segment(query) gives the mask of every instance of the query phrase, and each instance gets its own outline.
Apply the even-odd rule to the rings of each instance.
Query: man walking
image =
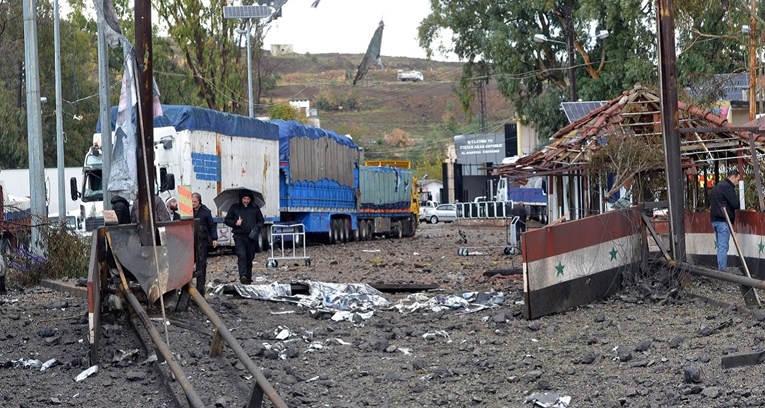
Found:
[[[727,177],[716,185],[712,191],[710,216],[712,225],[715,232],[715,237],[717,245],[717,258],[718,270],[725,271],[727,267],[727,257],[731,232],[725,217],[726,212],[732,225],[735,221],[735,211],[739,206],[739,201],[735,190],[741,177],[738,171],[734,169],[728,172]]]
[[[195,224],[195,265],[196,289],[204,298],[205,292],[205,287],[207,260],[209,246],[217,247],[217,227],[212,217],[211,211],[204,205],[202,204],[201,195],[195,192],[192,196],[193,219],[198,220]]]
[[[243,190],[239,197],[239,203],[233,204],[229,209],[225,218],[225,224],[232,228],[232,232],[234,236],[235,250],[237,257],[237,264],[241,284],[250,284],[252,281],[252,263],[254,258],[256,247],[256,237],[260,235],[260,231],[264,224],[264,219],[261,211],[253,202],[253,196],[251,192]],[[250,238],[252,232],[252,238]]]

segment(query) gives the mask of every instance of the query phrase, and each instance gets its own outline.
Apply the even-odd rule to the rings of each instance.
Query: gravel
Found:
[[[402,313],[395,309],[376,309],[370,318],[334,322],[330,315],[291,303],[244,299],[234,294],[208,295],[209,303],[286,403],[296,407],[506,407],[531,406],[531,402],[570,397],[570,407],[658,407],[675,406],[744,407],[765,405],[765,387],[760,382],[765,366],[759,365],[722,370],[722,356],[763,349],[763,312],[745,308],[738,286],[702,278],[692,278],[689,287],[678,290],[648,276],[633,283],[611,298],[529,322],[522,317],[523,283],[520,257],[504,256],[505,228],[475,225],[439,224],[421,226],[415,238],[390,239],[306,248],[313,261],[308,268],[301,260],[281,261],[279,268],[265,269],[266,254],[256,255],[256,283],[305,281],[437,285],[440,289],[426,292],[428,296],[482,292],[503,292],[505,301],[499,306],[465,314],[463,309]],[[143,328],[134,331],[123,313],[104,315],[100,369],[78,383],[74,378],[89,367],[87,341],[87,303],[82,299],[40,287],[14,288],[0,298],[0,407],[77,406],[161,407],[188,406],[177,382],[172,380],[165,364],[145,362],[155,352]],[[241,407],[248,401],[253,377],[227,346],[220,357],[209,357],[213,328],[195,306],[184,312],[168,311],[170,347],[206,406]],[[215,284],[234,283],[237,277],[234,255],[224,254],[210,259],[208,281]],[[384,293],[385,298],[394,303],[405,298],[408,293]],[[460,246],[469,247],[482,255],[458,256]],[[163,330],[157,309],[150,308],[155,328]],[[467,234],[468,244],[458,244],[460,228]],[[57,360],[41,371],[43,362]]]

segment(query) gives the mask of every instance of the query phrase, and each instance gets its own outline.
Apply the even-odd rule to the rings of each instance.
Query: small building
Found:
[[[305,99],[294,99],[289,101],[289,105],[294,108],[300,110],[304,112],[307,118],[311,116],[310,101],[311,100]]]
[[[286,55],[294,54],[293,48],[293,44],[272,44],[271,47],[271,52],[273,56]]]
[[[443,188],[443,182],[439,180],[435,179],[425,179],[420,181],[420,191],[427,194],[429,196],[429,200],[438,203],[442,203],[441,198],[442,197],[441,192]]]

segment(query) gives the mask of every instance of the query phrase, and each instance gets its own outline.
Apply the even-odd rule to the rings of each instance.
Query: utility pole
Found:
[[[479,101],[480,117],[480,123],[481,127],[480,132],[485,133],[487,128],[486,121],[487,120],[485,90],[484,84],[488,81],[487,77],[483,77],[476,80],[476,87],[477,96]]]
[[[54,0],[54,48],[55,82],[56,108],[56,124],[57,158],[58,192],[59,222],[63,223],[67,214],[66,212],[65,177],[64,142],[62,110],[61,72],[59,12],[58,0]]]
[[[684,213],[683,190],[684,182],[681,169],[680,154],[680,142],[678,128],[679,124],[677,111],[678,107],[674,24],[673,7],[673,0],[659,0],[658,15],[659,53],[660,61],[661,105],[661,120],[663,133],[665,153],[665,166],[667,170],[667,183],[671,233],[670,235],[672,255],[676,261],[684,262],[686,257],[684,221]]]
[[[111,193],[108,188],[108,182],[110,177],[112,146],[110,109],[109,104],[109,68],[108,47],[105,33],[106,27],[106,23],[100,13],[97,23],[97,37],[99,88],[99,112],[101,127],[102,174],[103,210],[112,209],[111,204]]]
[[[756,115],[756,87],[757,89],[756,69],[756,0],[751,0],[750,20],[749,43],[749,121],[755,120]]]
[[[27,126],[31,211],[32,218],[31,237],[31,251],[37,255],[43,255],[38,224],[47,217],[45,206],[44,163],[43,156],[41,105],[40,97],[36,16],[36,0],[23,0],[24,35],[25,45],[26,96],[27,114]]]

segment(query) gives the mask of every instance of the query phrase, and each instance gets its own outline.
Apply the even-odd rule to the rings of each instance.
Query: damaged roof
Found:
[[[611,136],[643,137],[648,149],[664,149],[661,120],[661,100],[658,93],[637,83],[634,88],[611,100],[555,133],[541,150],[518,159],[515,163],[501,165],[495,168],[494,174],[513,177],[526,177],[569,173],[586,168],[595,153],[603,146]],[[707,165],[715,161],[750,157],[749,142],[750,133],[729,125],[726,119],[718,116],[709,111],[678,101],[678,114],[681,143],[681,160],[684,168]],[[760,135],[755,138],[758,151],[762,155],[765,136]],[[730,131],[718,132],[720,127],[731,127]],[[692,128],[696,131],[685,130]]]

